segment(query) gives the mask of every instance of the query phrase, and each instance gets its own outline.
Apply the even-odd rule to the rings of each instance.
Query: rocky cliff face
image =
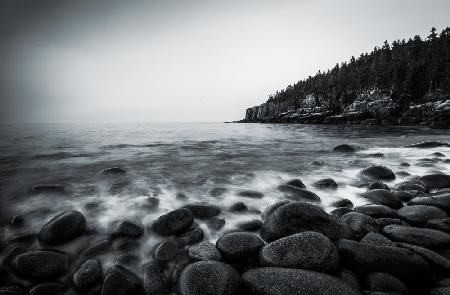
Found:
[[[418,103],[400,106],[391,96],[390,91],[373,90],[328,97],[321,95],[310,94],[303,98],[295,101],[270,101],[247,109],[245,119],[240,122],[294,123],[319,124],[351,124],[374,125],[419,125],[450,128],[450,100],[448,96],[429,94]]]

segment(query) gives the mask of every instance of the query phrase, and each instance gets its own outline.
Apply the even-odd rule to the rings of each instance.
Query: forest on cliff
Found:
[[[438,93],[446,97],[450,92],[450,28],[448,27],[438,34],[433,26],[429,35],[424,39],[418,35],[408,40],[397,40],[389,44],[386,40],[381,47],[375,47],[372,52],[363,54],[356,58],[352,56],[349,61],[338,64],[332,69],[325,72],[320,71],[316,74],[289,86],[285,89],[277,92],[269,97],[269,102],[279,102],[290,101],[295,105],[298,100],[311,93],[327,96],[332,93],[337,96],[344,95],[349,92],[377,89],[389,90],[393,99],[400,105],[415,102],[428,93]]]

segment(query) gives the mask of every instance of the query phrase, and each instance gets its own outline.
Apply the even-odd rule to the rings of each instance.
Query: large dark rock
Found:
[[[388,225],[382,228],[382,233],[392,240],[398,242],[402,242],[420,246],[427,248],[434,249],[442,249],[450,246],[450,234],[444,233],[444,232],[432,229],[407,226],[399,225]]]
[[[161,261],[168,261],[174,259],[178,253],[178,246],[177,242],[173,239],[170,239],[163,241],[157,245],[156,246],[154,250],[153,256],[156,260]]]
[[[180,245],[185,245],[183,246],[191,245],[198,242],[202,241],[204,237],[204,233],[202,229],[200,228],[194,227],[181,234],[177,236],[177,240]]]
[[[412,199],[407,203],[410,205],[425,205],[434,206],[450,212],[450,193],[446,193],[448,194],[444,194],[426,197],[417,197]]]
[[[144,278],[143,283],[146,294],[157,295],[165,295],[169,294],[169,286],[167,277],[164,273],[164,269],[156,262],[150,262],[144,266]]]
[[[195,261],[206,260],[211,260],[222,261],[223,259],[221,254],[215,245],[209,242],[205,241],[193,245],[189,247],[188,252],[188,257],[193,260]]]
[[[255,231],[259,230],[262,226],[262,221],[256,219],[254,220],[244,221],[237,224],[237,228],[244,231]]]
[[[333,149],[334,152],[340,152],[351,153],[356,152],[356,151],[358,147],[357,147],[353,145],[345,144],[340,144],[342,145],[335,146]]]
[[[229,209],[230,212],[244,212],[248,211],[248,208],[246,204],[242,202],[237,202],[233,204],[232,204]]]
[[[113,177],[120,176],[124,176],[126,175],[126,171],[119,167],[112,167],[110,168],[106,168],[99,172],[99,175],[106,177],[111,176],[115,176]]]
[[[370,232],[369,232],[362,238],[360,242],[363,243],[365,243],[377,246],[395,246],[394,242],[393,242],[384,236],[378,233]]]
[[[139,295],[144,293],[143,285],[139,277],[128,269],[123,267],[119,265],[112,265],[108,270],[104,278],[104,279],[101,291],[101,295]]]
[[[219,238],[216,243],[216,246],[221,253],[225,260],[236,261],[253,255],[257,253],[260,248],[264,246],[264,242],[256,235],[251,233],[243,232],[233,232],[224,235]]]
[[[29,294],[30,295],[56,295],[63,294],[63,285],[59,283],[42,283],[37,285],[30,289]]]
[[[295,295],[354,295],[361,294],[356,290],[352,289],[347,283],[335,277],[325,274],[307,270],[271,267],[266,267],[262,268],[252,269],[244,273],[242,277],[247,294],[264,295],[280,295],[284,294]]]
[[[265,209],[261,215],[262,220],[265,221],[266,221],[269,216],[277,209],[287,204],[293,202],[289,200],[283,200],[275,203],[274,203]]]
[[[399,183],[395,185],[396,189],[402,191],[417,191],[424,192],[424,193],[428,191],[427,188],[426,184],[424,182],[417,180],[407,180],[409,181],[404,181]]]
[[[404,147],[411,148],[429,148],[442,147],[449,146],[449,144],[445,142],[441,141],[424,141],[426,142],[422,142],[413,144],[411,144]]]
[[[334,201],[331,205],[337,208],[341,207],[345,207],[348,208],[353,209],[354,206],[352,202],[348,199],[342,199]]]
[[[335,216],[339,218],[346,214],[350,212],[353,212],[353,210],[347,207],[340,207],[335,209],[331,211],[330,210],[330,215],[331,215]]]
[[[427,277],[430,269],[428,263],[415,253],[409,250],[396,247],[383,246],[379,246],[348,240],[340,240],[336,243],[341,259],[341,265],[360,273],[383,272],[389,273],[402,279],[419,279]]]
[[[31,251],[15,256],[11,263],[13,268],[18,275],[27,278],[35,280],[47,280],[56,278],[62,276],[68,271],[70,264],[70,260],[67,254],[61,252],[46,250],[41,250],[39,251]]]
[[[314,201],[320,201],[320,197],[318,197],[315,193],[310,191],[306,189],[296,187],[288,185],[282,185],[278,186],[278,188],[281,192],[285,193],[286,197],[292,200],[297,201],[307,200]]]
[[[57,215],[44,225],[41,230],[39,235],[39,239],[42,243],[50,245],[57,245],[65,243],[72,240],[77,237],[83,234],[86,230],[86,220],[82,213],[78,211],[73,210],[69,210],[61,213]]]
[[[395,178],[395,174],[388,168],[384,166],[376,165],[375,165],[365,168],[360,172],[360,176],[369,180],[374,181],[383,180],[387,181],[396,179]]]
[[[396,211],[391,208],[387,206],[383,205],[369,204],[371,205],[364,205],[355,207],[354,210],[356,212],[368,215],[374,218],[394,218],[398,217],[397,211]]]
[[[406,206],[398,210],[398,214],[400,218],[404,220],[408,223],[412,225],[424,225],[428,220],[433,219],[441,219],[447,217],[447,213],[441,209],[433,206],[421,205],[413,205],[411,206]]]
[[[86,261],[77,269],[73,275],[72,280],[74,285],[76,289],[81,291],[86,290],[96,285],[99,283],[102,275],[102,269],[99,261],[95,259],[91,259]]]
[[[111,230],[110,230],[112,237],[116,238],[119,237],[131,237],[135,238],[140,237],[143,233],[144,230],[142,225],[136,222],[125,220],[126,221],[121,221],[113,223]]]
[[[192,225],[194,221],[194,217],[190,210],[184,208],[174,210],[167,213],[154,220],[150,228],[155,232],[161,235],[170,235],[182,233]]]
[[[194,216],[196,218],[203,219],[207,219],[220,214],[221,210],[219,206],[214,205],[206,203],[202,203],[198,202],[200,203],[193,203],[185,205],[184,208],[186,208],[190,210]]]
[[[262,228],[260,233],[262,238],[268,241],[272,241],[290,235],[306,231],[316,231],[322,233],[331,239],[348,238],[352,237],[352,232],[348,226],[348,225],[340,221],[334,216],[327,214],[324,210],[317,206],[304,202],[293,202],[282,206],[275,210],[267,219]]]
[[[306,188],[306,187],[303,182],[299,179],[293,179],[286,182],[286,185],[292,186],[298,188]]]
[[[252,190],[242,190],[238,192],[237,191],[237,195],[243,197],[253,198],[256,199],[260,199],[264,197],[264,194],[260,192]]]
[[[360,195],[375,204],[383,205],[396,209],[400,208],[402,205],[402,201],[391,192],[386,190],[380,189],[375,189],[363,193]]]
[[[312,185],[317,188],[322,189],[326,189],[333,190],[337,189],[338,185],[334,180],[330,178],[325,178],[327,179],[322,179],[315,182]]]
[[[304,232],[279,239],[264,246],[260,252],[260,261],[262,266],[271,266],[293,268],[299,268],[323,272],[333,272],[337,270],[339,266],[339,255],[336,248],[329,238],[320,233],[314,232]]]
[[[408,249],[418,254],[432,266],[433,270],[437,270],[441,272],[443,276],[444,275],[449,275],[450,273],[450,261],[446,258],[439,254],[433,251],[423,247],[418,246],[405,243],[397,243],[396,245],[399,247]]]
[[[423,181],[425,184],[431,188],[436,189],[450,188],[450,175],[442,174],[432,174],[430,175],[426,175],[419,178],[419,180]]]
[[[368,190],[378,189],[382,189],[390,191],[390,188],[384,183],[380,181],[377,181],[370,183],[368,187]]]
[[[346,214],[341,217],[341,221],[345,222],[350,228],[353,232],[355,238],[360,239],[365,235],[370,232],[379,232],[379,225],[376,220],[369,216],[361,213],[351,212]]]
[[[394,276],[388,273],[377,272],[375,273],[371,273],[366,276],[365,281],[365,286],[367,290],[385,292],[397,292],[402,294],[406,294],[408,290],[407,289],[403,282]]]
[[[229,265],[216,261],[200,261],[189,265],[183,270],[178,281],[179,290],[181,295],[232,295],[239,294],[241,286],[241,279],[238,273]]]
[[[426,227],[436,229],[450,234],[450,218],[447,218],[443,219],[433,219],[428,221],[425,225]]]
[[[107,253],[110,249],[111,248],[111,244],[109,240],[101,240],[89,246],[80,253],[79,256],[87,260],[88,259],[95,257],[99,255]]]

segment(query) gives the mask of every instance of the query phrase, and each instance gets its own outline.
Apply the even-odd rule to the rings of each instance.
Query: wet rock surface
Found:
[[[82,213],[78,211],[72,210],[70,211],[66,211],[56,216],[43,226],[39,234],[39,240],[43,243],[51,245],[55,245],[62,244],[71,240],[81,235],[85,232],[86,228],[86,220]]]

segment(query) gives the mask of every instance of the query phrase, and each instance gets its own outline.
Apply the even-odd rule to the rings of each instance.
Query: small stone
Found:
[[[395,178],[395,174],[388,168],[384,166],[374,165],[361,170],[360,174],[361,176],[370,180],[375,180],[373,181],[382,180],[387,180],[387,181],[396,179]]]
[[[388,273],[377,272],[375,273],[371,273],[366,276],[365,281],[365,285],[367,289],[372,291],[391,292],[397,292],[401,294],[406,294],[408,290],[401,280]]]
[[[86,290],[99,283],[102,275],[102,271],[101,266],[98,260],[94,259],[90,259],[83,263],[79,268],[73,275],[72,280],[74,285],[76,289],[81,290]]]
[[[213,230],[218,231],[224,227],[225,225],[225,219],[216,217],[212,217],[214,218],[208,219],[206,223],[209,228]]]
[[[169,240],[164,241],[157,245],[154,251],[153,257],[158,260],[161,261],[167,261],[171,260],[175,258],[178,252],[178,244],[173,239],[169,239]]]
[[[216,246],[226,260],[237,261],[251,256],[257,253],[262,246],[264,246],[264,243],[257,235],[245,232],[232,232],[234,233],[229,233],[222,236],[216,241]]]
[[[206,241],[205,242],[201,242],[193,245],[189,247],[188,252],[188,257],[193,260],[195,261],[206,260],[211,260],[222,261],[223,259],[221,254],[214,244]]]
[[[152,223],[151,228],[152,230],[161,235],[170,235],[182,233],[192,225],[194,221],[194,217],[190,210],[184,208],[174,210],[161,216]]]
[[[198,202],[200,203],[193,203],[185,205],[184,208],[186,208],[191,211],[195,218],[204,219],[208,219],[212,217],[220,214],[221,210],[218,206],[206,203],[202,203]]]
[[[99,175],[104,176],[122,176],[126,175],[126,171],[121,168],[117,167],[113,167],[109,168],[106,168],[99,172]]]
[[[70,264],[70,260],[67,254],[61,252],[46,250],[42,250],[38,251],[32,251],[17,255],[12,261],[12,268],[21,276],[32,279],[41,280],[53,279],[60,277],[68,271]]]
[[[361,243],[365,243],[377,246],[395,246],[394,242],[393,242],[384,236],[378,233],[373,232],[369,232],[361,239]]]
[[[238,223],[237,227],[241,230],[246,231],[255,231],[259,230],[262,226],[262,221],[258,220],[249,220],[251,221],[247,221]]]
[[[108,270],[105,276],[102,287],[101,295],[130,294],[143,294],[144,289],[141,281],[139,277],[135,274],[126,268],[122,266],[118,265],[112,265]]]
[[[375,189],[362,193],[361,196],[367,199],[375,204],[383,205],[396,209],[400,208],[403,205],[401,200],[400,200],[391,192],[386,190],[380,189]]]
[[[356,152],[356,147],[352,145],[344,144],[340,144],[342,145],[335,146],[333,149],[334,152],[338,152],[351,153]]]
[[[354,210],[356,212],[368,215],[374,218],[393,218],[398,217],[397,211],[387,206],[381,205],[376,205],[372,204],[370,205],[364,205],[355,207]]]
[[[260,192],[252,190],[242,190],[237,193],[238,196],[252,198],[256,199],[260,199],[264,197],[264,196],[265,195]]]
[[[244,212],[248,211],[248,207],[242,202],[237,202],[230,206],[229,212]]]
[[[165,295],[169,294],[169,289],[168,280],[166,276],[162,267],[160,267],[159,263],[155,262],[150,262],[144,266],[144,278],[143,283],[146,294]]]
[[[70,241],[83,234],[86,230],[86,220],[82,213],[74,210],[70,210],[61,213],[57,215],[44,225],[41,230],[39,234],[39,239],[42,243],[50,245],[57,245],[65,243]]]
[[[312,185],[317,188],[322,189],[334,190],[338,188],[338,185],[333,179],[329,178],[325,178],[327,179],[322,179],[313,183]]]
[[[178,243],[185,246],[194,244],[203,240],[204,234],[203,230],[200,228],[195,227],[190,229],[183,233],[177,236]]]
[[[340,207],[344,207],[348,208],[353,209],[354,206],[352,202],[348,199],[342,199],[334,201],[331,205],[338,208]]]
[[[370,232],[378,232],[379,228],[379,224],[371,217],[367,215],[355,212],[351,212],[346,214],[341,217],[341,221],[345,222],[350,228],[353,232],[354,236],[358,239],[362,238],[365,235]]]
[[[143,230],[143,226],[135,222],[127,220],[123,221],[122,221],[114,223],[111,230],[111,233],[114,238],[121,237],[131,237],[135,238],[139,237],[143,234],[144,228]]]
[[[390,191],[390,189],[387,185],[382,182],[378,181],[374,182],[372,182],[368,187],[369,190],[378,189],[382,189]]]

